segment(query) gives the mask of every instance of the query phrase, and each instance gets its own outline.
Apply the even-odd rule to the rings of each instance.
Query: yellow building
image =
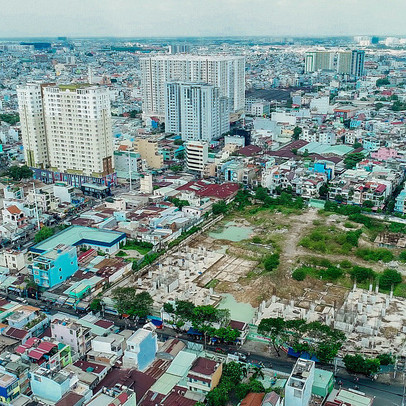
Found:
[[[158,169],[162,168],[163,164],[163,155],[158,152],[158,142],[151,139],[145,138],[137,138],[134,143],[135,152],[139,154],[142,160],[146,162],[146,163],[149,168]]]

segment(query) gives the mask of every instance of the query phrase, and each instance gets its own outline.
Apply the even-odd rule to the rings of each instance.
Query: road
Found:
[[[353,389],[357,385],[360,391],[375,397],[374,406],[400,406],[402,402],[403,385],[398,382],[393,381],[390,385],[380,382],[373,381],[371,378],[350,374],[341,368],[338,368],[336,375],[336,381],[335,388],[339,388],[338,382],[342,382],[342,388]],[[246,355],[248,363],[257,364],[261,363],[265,368],[269,368],[282,373],[290,373],[297,359],[288,356],[284,353],[279,357],[263,353],[248,352],[242,347],[238,349],[234,346],[216,343],[215,345],[207,345],[206,349],[210,351],[228,353],[233,353],[237,351],[242,354]],[[170,328],[166,327],[156,330],[160,340],[165,340],[176,337],[185,341],[202,342],[198,339],[195,339],[189,335],[185,334],[180,334]],[[135,330],[143,326],[131,320],[122,319],[118,316],[108,314],[104,314],[104,318],[113,322],[119,327],[123,329],[130,329]],[[74,309],[70,308],[47,304],[50,314],[55,314],[58,312],[62,312],[81,317],[83,315],[77,313]],[[28,303],[32,305],[39,306],[44,305],[43,301],[30,298],[27,298]],[[317,367],[327,370],[333,371],[334,365],[320,365]],[[16,297],[9,295],[10,300]]]

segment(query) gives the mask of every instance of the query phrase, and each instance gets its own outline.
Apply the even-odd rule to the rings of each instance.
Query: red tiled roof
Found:
[[[105,365],[103,365],[86,361],[78,361],[73,364],[73,365],[81,369],[82,371],[87,372],[88,367],[94,369],[90,372],[97,374],[101,373],[103,370],[107,368]]]
[[[8,205],[7,210],[12,214],[20,214],[21,212],[21,211],[17,206],[13,205],[9,206]]]
[[[167,396],[161,404],[165,406],[193,406],[196,402],[196,400],[189,399],[174,392],[172,392]]]
[[[115,325],[114,324],[113,322],[105,320],[98,320],[98,321],[94,323],[96,325],[102,328],[107,329],[108,329]]]
[[[216,371],[218,367],[218,363],[215,361],[206,358],[200,357],[194,361],[190,370],[190,371],[208,376],[210,376]]]
[[[248,157],[253,156],[262,152],[262,148],[258,146],[254,145],[248,145],[244,147],[239,149],[237,152],[240,154]]]
[[[12,327],[8,328],[3,334],[6,336],[16,339],[21,340],[25,338],[28,334],[28,332],[24,330]]]
[[[265,394],[263,393],[250,393],[241,401],[240,406],[261,406],[262,402],[263,399]]]
[[[73,406],[79,404],[83,404],[79,402],[83,399],[83,396],[74,392],[69,391],[65,396],[63,396],[56,404],[55,402],[55,406]]]
[[[230,327],[237,330],[242,331],[247,325],[247,323],[239,321],[233,320],[231,320],[230,323]]]

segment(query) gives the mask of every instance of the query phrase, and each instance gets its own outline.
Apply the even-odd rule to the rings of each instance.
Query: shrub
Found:
[[[343,275],[343,271],[340,269],[336,267],[331,266],[331,267],[321,271],[320,274],[323,280],[324,279],[335,280],[342,276]]]
[[[389,289],[393,286],[395,286],[400,283],[402,282],[402,275],[397,271],[393,269],[387,269],[380,275],[379,280],[379,284],[380,288],[385,289]]]
[[[352,264],[351,262],[347,260],[344,260],[340,262],[340,267],[344,269],[348,269],[347,270],[352,268]]]
[[[275,269],[279,266],[279,254],[275,253],[275,254],[270,255],[265,258],[263,263],[264,265],[265,270],[269,272],[274,270]]]
[[[389,262],[393,260],[394,256],[392,252],[388,250],[383,248],[375,249],[364,248],[362,249],[357,249],[355,253],[356,255],[357,256],[367,261],[371,261],[376,262],[378,261]]]
[[[306,277],[306,271],[302,268],[297,268],[292,274],[292,278],[298,281],[303,281]]]
[[[375,277],[375,272],[370,268],[362,267],[358,266],[354,266],[352,270],[350,271],[350,275],[352,279],[357,281],[358,282],[363,282],[367,280],[371,279]]]

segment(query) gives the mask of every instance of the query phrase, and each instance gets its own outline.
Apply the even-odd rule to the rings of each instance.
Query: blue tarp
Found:
[[[187,334],[194,335],[202,335],[202,333],[195,329],[191,328],[189,328],[189,331],[188,329]]]
[[[305,352],[296,352],[292,349],[294,348],[289,347],[288,351],[288,355],[296,358],[300,358],[308,360],[313,360],[311,361],[319,362],[319,360],[315,355],[311,356],[309,353]]]

